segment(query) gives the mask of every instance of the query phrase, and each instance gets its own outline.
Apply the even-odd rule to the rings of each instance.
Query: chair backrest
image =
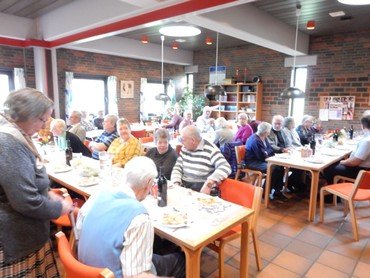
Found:
[[[140,130],[135,130],[131,131],[131,134],[138,139],[144,137],[146,137],[146,130],[144,129]]]
[[[237,161],[236,159],[235,146],[239,146],[244,144],[241,142],[228,142],[230,143],[225,143],[223,147],[221,149],[220,148],[221,152],[230,165],[231,167],[232,172],[231,173],[229,176],[231,178],[235,177],[236,172],[238,167]]]
[[[252,226],[256,227],[257,217],[259,213],[262,198],[263,188],[247,183],[227,178],[220,184],[221,198],[227,201],[252,209],[256,212],[250,222]]]
[[[369,190],[370,188],[370,171],[361,170],[358,175],[355,181],[355,184],[358,184],[358,188],[360,189],[364,189]]]
[[[182,147],[183,146],[179,144],[177,145],[176,146],[176,153],[179,155],[181,151]]]
[[[241,145],[239,146],[235,146],[235,150],[236,156],[237,164],[241,164],[244,160],[246,151],[246,149],[245,145]]]
[[[154,137],[150,136],[148,137],[142,137],[138,139],[142,142],[140,143],[146,143],[153,142],[154,141]]]
[[[55,235],[57,239],[58,253],[61,261],[64,267],[65,273],[68,278],[92,278],[105,277],[110,278],[114,277],[113,272],[108,269],[92,267],[84,264],[78,261],[74,256],[71,250],[68,240],[63,232],[59,232]]]

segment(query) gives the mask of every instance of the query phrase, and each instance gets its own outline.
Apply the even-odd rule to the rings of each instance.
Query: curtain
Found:
[[[24,69],[22,68],[14,68],[14,89],[17,90],[23,88],[27,87],[26,86],[24,71]]]
[[[67,120],[71,111],[72,99],[72,88],[73,76],[73,72],[66,72],[65,75],[65,116]]]
[[[108,95],[108,113],[110,114],[114,114],[118,116],[118,111],[117,92],[117,77],[115,76],[109,76],[107,81]]]

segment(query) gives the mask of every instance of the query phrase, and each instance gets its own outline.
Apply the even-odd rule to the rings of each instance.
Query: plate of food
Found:
[[[207,197],[198,197],[197,199],[198,203],[202,206],[208,207],[213,206],[219,203],[219,198],[210,196],[205,196]]]
[[[173,228],[177,228],[181,227],[188,226],[189,222],[188,215],[186,212],[176,211],[178,210],[174,210],[172,211],[164,212],[162,218],[162,225],[166,227]]]
[[[322,159],[313,157],[310,157],[303,159],[307,162],[317,164],[323,164],[324,162]]]
[[[89,166],[84,166],[81,171],[80,174],[83,177],[97,177],[99,174],[99,170],[93,167]]]
[[[98,184],[100,182],[99,178],[95,177],[85,177],[81,178],[78,182],[78,185],[82,187],[86,187]]]
[[[67,165],[55,165],[52,169],[53,172],[56,173],[62,173],[67,172],[72,170],[72,167],[71,167]]]

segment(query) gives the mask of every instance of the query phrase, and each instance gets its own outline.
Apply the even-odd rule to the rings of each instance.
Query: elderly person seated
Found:
[[[82,126],[85,130],[86,131],[90,131],[95,129],[95,127],[93,123],[88,119],[88,116],[87,111],[81,111],[81,117],[82,115],[81,121],[82,122],[80,122]]]
[[[146,197],[153,184],[154,179],[157,175],[157,171],[153,161],[145,157],[135,157],[126,164],[120,185],[114,188],[107,188],[93,195],[79,211],[76,227],[79,234],[78,257],[81,262],[88,265],[101,268],[107,267],[114,272],[115,277],[154,277],[153,273],[161,276],[172,277],[185,277],[185,259],[183,253],[171,253],[157,256],[157,251],[153,249],[154,229],[146,209],[141,203]]]
[[[312,128],[314,117],[313,117],[309,115],[304,115],[302,119],[302,124],[297,127],[296,129],[300,139],[302,145],[306,145],[309,144],[314,134],[314,129]]]
[[[231,172],[231,169],[229,164],[216,146],[201,137],[200,130],[194,126],[186,126],[181,132],[181,139],[183,146],[171,175],[171,179],[173,182],[188,188],[208,194],[210,194],[211,188],[215,186],[228,177]]]
[[[76,135],[81,141],[82,142],[84,142],[86,138],[86,131],[83,127],[81,123],[82,118],[82,114],[78,111],[73,111],[70,116],[69,119],[70,125],[71,125],[68,129],[68,131]]]
[[[112,162],[114,166],[124,167],[126,163],[134,157],[139,156],[143,154],[141,145],[140,141],[131,134],[131,127],[129,122],[126,118],[122,118],[117,121],[117,131],[120,137],[114,140],[109,147],[107,152],[113,156]]]
[[[245,144],[248,138],[253,134],[253,130],[249,124],[248,123],[248,118],[247,114],[244,113],[240,113],[238,116],[239,126],[237,133],[235,134],[234,141],[240,141],[244,144]]]
[[[210,116],[212,111],[212,108],[208,106],[205,106],[203,109],[203,114],[197,118],[196,122],[196,126],[197,126],[201,133],[205,133],[213,129],[211,125],[212,123]]]
[[[169,132],[165,128],[160,128],[155,131],[154,136],[154,140],[156,147],[149,150],[146,154],[146,156],[152,159],[157,167],[157,171],[162,166],[162,174],[167,178],[165,179],[170,179],[172,170],[176,162],[178,156],[176,152],[169,143],[171,138]]]
[[[170,108],[167,110],[167,114],[171,117],[171,121],[169,124],[161,126],[164,128],[172,128],[175,130],[179,130],[179,126],[183,119],[179,114],[178,108],[176,107],[172,108]]]
[[[234,134],[233,133],[228,124],[228,123],[224,117],[218,117],[220,118],[216,119],[216,128],[215,132],[214,139],[213,143],[217,145],[219,148],[223,148],[225,143],[228,143],[233,141]]]
[[[194,123],[192,119],[192,111],[190,110],[186,110],[183,114],[184,117],[179,126],[179,131],[180,131],[185,127],[189,125],[194,125]]]
[[[93,120],[93,123],[96,128],[99,129],[103,129],[104,113],[101,109],[100,111],[99,109],[98,114]]]
[[[90,151],[81,141],[76,135],[68,131],[67,132],[67,127],[65,121],[61,119],[54,119],[51,123],[50,127],[54,137],[57,144],[60,149],[65,150],[67,147],[67,140],[71,141],[70,142],[70,145],[74,153],[82,153],[82,155],[89,157],[91,157],[91,153]]]
[[[267,165],[266,158],[274,156],[274,152],[267,138],[271,131],[271,124],[266,122],[262,122],[258,125],[257,132],[248,139],[246,143],[246,150],[245,163],[248,168],[266,173],[267,169]],[[288,200],[281,192],[283,186],[284,168],[280,166],[274,166],[271,177],[271,187],[274,191],[269,198],[280,201],[284,202]]]
[[[119,136],[117,132],[116,125],[116,123],[118,119],[118,117],[114,115],[106,115],[104,118],[103,124],[104,132],[98,137],[93,141],[89,143],[89,147],[92,151],[92,158],[97,159],[99,159],[99,152],[107,150],[113,141],[115,139]]]
[[[295,129],[295,122],[293,117],[286,117],[284,120],[284,126],[283,131],[287,140],[287,146],[290,147],[301,147],[302,145],[300,141],[299,135]]]

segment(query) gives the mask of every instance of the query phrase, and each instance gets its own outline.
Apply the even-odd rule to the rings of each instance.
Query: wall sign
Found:
[[[134,98],[134,81],[127,81],[121,80],[120,85],[120,97],[123,98]]]
[[[321,96],[320,99],[320,107],[319,116],[322,121],[333,120],[353,120],[355,103],[355,96]]]

